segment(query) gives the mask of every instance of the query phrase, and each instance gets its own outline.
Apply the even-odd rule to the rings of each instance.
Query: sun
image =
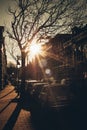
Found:
[[[40,54],[41,50],[41,45],[39,44],[35,44],[35,43],[31,45],[30,48],[30,53],[32,56],[36,56],[36,55]]]
[[[34,42],[30,45],[29,50],[29,61],[31,61],[37,57],[37,56],[41,54],[42,50],[42,48],[41,44],[39,44],[35,42]]]

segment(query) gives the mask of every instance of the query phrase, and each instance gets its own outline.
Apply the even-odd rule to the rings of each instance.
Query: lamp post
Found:
[[[19,68],[20,64],[19,60],[19,56],[17,56],[17,64],[16,62],[17,68],[16,66],[17,70],[17,87],[19,87]]]

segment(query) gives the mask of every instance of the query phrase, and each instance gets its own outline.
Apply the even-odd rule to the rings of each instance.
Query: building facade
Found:
[[[3,88],[5,85],[7,78],[6,74],[7,76],[6,72],[6,68],[7,64],[6,55],[5,47],[3,34],[4,30],[4,27],[2,26],[0,26],[0,89],[4,89]]]
[[[53,38],[52,38],[48,44],[51,44],[52,46],[51,51],[50,49],[51,54],[52,52],[56,58],[56,60],[54,59],[50,59],[49,57],[49,60],[52,72],[53,72],[53,77],[60,81],[64,78],[69,78],[82,79],[82,78],[87,76],[87,66],[86,68],[87,64],[87,26],[82,27],[84,28],[75,28],[75,30],[73,30],[72,34],[58,34]]]

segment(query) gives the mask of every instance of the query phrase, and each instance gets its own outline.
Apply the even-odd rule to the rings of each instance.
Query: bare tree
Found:
[[[84,18],[82,17],[81,21],[79,18],[80,17],[83,15],[81,15],[83,8],[86,9],[83,7],[83,2],[82,2],[75,0],[32,0],[14,0],[15,2],[14,8],[10,8],[9,6],[9,13],[10,13],[12,17],[11,26],[11,31],[8,31],[9,37],[16,41],[19,47],[21,52],[22,66],[22,88],[24,88],[25,77],[24,74],[25,59],[28,52],[25,51],[30,45],[34,39],[40,40],[49,38],[49,36],[53,36],[57,33],[62,32],[66,32],[70,30],[69,26],[70,27],[73,26],[78,15],[79,23],[81,24],[82,22],[83,24]],[[85,17],[86,17],[86,13],[84,16]],[[80,12],[81,12],[80,15],[79,12]]]
[[[20,56],[20,51],[18,45],[16,43],[9,40],[9,43],[7,40],[5,43],[5,47],[7,52],[11,57],[14,61],[14,63],[15,61],[14,66],[16,62],[17,65],[17,57]],[[17,53],[16,54],[16,52],[17,52]]]

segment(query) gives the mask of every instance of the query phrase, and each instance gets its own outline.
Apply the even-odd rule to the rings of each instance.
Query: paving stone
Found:
[[[30,120],[30,112],[26,110],[25,110],[22,108],[21,107],[19,103],[18,101],[17,103],[17,94],[14,90],[14,86],[9,85],[5,87],[4,90],[0,91],[0,130],[33,130]],[[14,99],[15,97],[16,99],[16,100]]]

